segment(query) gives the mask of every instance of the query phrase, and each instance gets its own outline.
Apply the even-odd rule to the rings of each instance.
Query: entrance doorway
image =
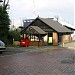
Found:
[[[52,45],[53,43],[53,38],[52,33],[48,33],[48,45]]]

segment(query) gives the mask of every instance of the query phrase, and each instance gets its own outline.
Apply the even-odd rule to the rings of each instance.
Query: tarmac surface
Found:
[[[73,48],[71,49],[64,47],[66,48],[61,47],[57,47],[51,46],[53,47],[47,46],[43,47],[32,47],[24,48],[26,47],[17,48],[15,47],[7,48],[8,51],[16,51],[18,50],[23,52],[18,53],[20,52],[16,53],[3,55],[0,55],[0,75],[75,75],[75,52]]]

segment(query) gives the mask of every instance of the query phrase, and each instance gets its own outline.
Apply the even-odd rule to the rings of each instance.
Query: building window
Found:
[[[30,35],[29,37],[30,41],[39,41],[39,37],[38,37],[34,35]]]

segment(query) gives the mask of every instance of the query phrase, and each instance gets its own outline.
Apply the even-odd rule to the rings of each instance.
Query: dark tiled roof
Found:
[[[54,21],[53,19],[47,18],[38,18],[40,17],[37,18],[33,21],[32,21],[30,25],[29,25],[24,29],[20,32],[23,33],[24,33],[25,30],[30,26],[38,32],[41,33],[47,33],[45,32],[40,28],[37,26],[32,26],[32,25],[34,22],[35,21],[38,19],[40,20],[51,28],[60,33],[70,32],[68,33],[72,32],[74,31],[72,31],[63,25],[58,22],[59,21]]]
[[[46,18],[39,18],[39,19],[52,28],[58,32],[64,32],[62,33],[67,32],[72,32],[72,31],[64,26],[58,22],[48,18],[44,19]]]
[[[30,26],[40,34],[45,34],[47,33],[40,28],[41,27],[35,26]]]
[[[75,28],[64,25],[64,26],[72,31],[75,31]]]

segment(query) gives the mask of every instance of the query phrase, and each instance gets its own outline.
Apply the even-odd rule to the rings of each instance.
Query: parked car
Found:
[[[4,50],[5,52],[6,46],[5,48],[5,43],[4,42],[0,40],[0,52],[1,54]]]
[[[20,46],[24,47],[28,47],[30,43],[31,42],[27,39],[22,39],[20,42]]]

